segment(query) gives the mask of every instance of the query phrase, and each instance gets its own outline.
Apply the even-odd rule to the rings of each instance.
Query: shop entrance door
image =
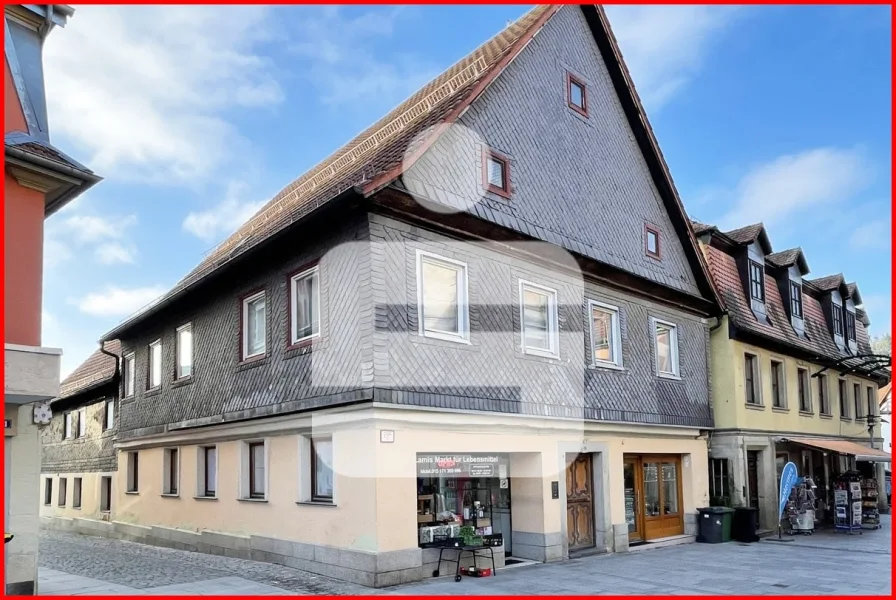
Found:
[[[759,455],[759,451],[747,451],[747,464],[749,495],[749,506],[758,510],[760,508],[759,497],[759,484],[758,475]],[[759,523],[762,522],[760,517]]]
[[[626,522],[628,526],[629,543],[643,541],[643,519],[640,499],[643,493],[642,478],[639,459],[626,457],[624,461],[624,485]]]
[[[628,524],[630,542],[643,541],[684,534],[684,519],[681,494],[681,462],[679,456],[644,455],[640,456],[627,455],[624,460],[624,484],[626,499],[626,516]],[[634,483],[632,494],[635,500],[631,514],[628,505],[630,490],[629,481]]]
[[[568,546],[570,552],[595,547],[592,477],[592,456],[588,454],[567,455],[566,483],[567,507],[567,524]]]

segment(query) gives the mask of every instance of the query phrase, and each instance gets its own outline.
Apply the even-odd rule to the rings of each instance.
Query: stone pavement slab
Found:
[[[825,595],[891,595],[890,516],[885,516],[883,529],[852,536],[821,532],[785,543],[763,541],[758,543],[692,544],[629,553],[587,557],[558,563],[526,565],[500,569],[496,576],[478,579],[468,577],[457,583],[449,576],[378,591],[281,566],[264,563],[52,531],[41,533],[40,594],[79,595],[89,594],[170,595],[238,595],[311,594],[338,595],[366,594],[485,595],[619,594],[664,595],[704,594]]]

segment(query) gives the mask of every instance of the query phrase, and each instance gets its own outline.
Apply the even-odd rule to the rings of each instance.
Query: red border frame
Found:
[[[488,192],[493,193],[507,199],[511,198],[512,191],[511,182],[511,174],[510,159],[505,155],[490,148],[483,148],[482,155],[482,186]],[[503,188],[492,185],[489,181],[488,176],[488,162],[491,158],[503,163]]]

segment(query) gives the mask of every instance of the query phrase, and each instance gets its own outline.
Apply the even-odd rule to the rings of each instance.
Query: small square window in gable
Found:
[[[645,224],[644,233],[645,254],[649,257],[659,260],[661,257],[661,245],[660,232],[658,228],[650,224]]]
[[[483,149],[483,188],[487,191],[496,194],[505,198],[510,198],[511,191],[510,178],[510,162],[508,157],[489,149]]]
[[[588,116],[587,99],[587,88],[585,83],[570,73],[567,73],[567,94],[568,106],[580,114],[586,117]]]

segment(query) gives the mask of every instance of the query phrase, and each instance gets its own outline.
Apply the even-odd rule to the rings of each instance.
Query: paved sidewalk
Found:
[[[48,569],[40,568],[39,595],[216,595],[270,595],[297,594],[290,591],[237,577],[224,577],[189,583],[167,585],[142,589]]]
[[[39,593],[49,595],[239,595],[312,594],[335,595],[374,594],[390,595],[419,594],[427,595],[618,594],[690,595],[694,594],[889,595],[891,590],[890,516],[883,516],[884,529],[851,536],[822,531],[784,544],[764,541],[758,543],[694,544],[583,558],[557,563],[501,568],[493,578],[465,578],[457,584],[450,576],[378,591],[277,565],[149,546],[129,542],[50,531],[41,532]]]

